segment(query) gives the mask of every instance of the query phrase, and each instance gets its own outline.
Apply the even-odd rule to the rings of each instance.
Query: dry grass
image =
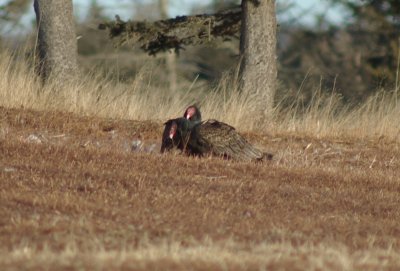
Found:
[[[207,159],[188,158],[175,154],[159,155],[158,150],[162,123],[103,119],[91,117],[78,117],[68,113],[44,112],[1,108],[0,139],[0,264],[4,270],[82,269],[183,270],[253,270],[276,269],[301,270],[395,270],[400,267],[400,197],[400,151],[398,143],[381,140],[320,139],[309,137],[255,133],[245,134],[251,141],[276,154],[275,160],[266,164],[236,163],[213,158]],[[146,145],[157,144],[155,151],[130,151],[130,143],[139,137]]]
[[[400,149],[398,139],[399,108],[392,97],[375,96],[357,109],[346,111],[335,97],[316,96],[311,106],[303,108],[297,102],[290,111],[277,108],[276,122],[260,125],[251,119],[251,101],[226,81],[222,81],[218,93],[201,96],[191,91],[180,93],[153,92],[143,79],[138,78],[129,86],[101,79],[88,79],[55,94],[48,88],[41,90],[26,65],[12,62],[9,54],[4,53],[0,59],[0,103],[5,107],[0,107],[0,263],[2,270],[94,270],[394,270],[400,269]],[[179,115],[186,105],[197,99],[201,100],[205,117],[215,117],[240,127],[251,142],[275,154],[274,161],[262,164],[233,162],[212,158],[201,159],[172,154],[162,155],[158,153],[162,122],[167,117]],[[131,145],[139,140],[142,145],[132,151]]]
[[[400,126],[396,120],[400,115],[400,105],[397,101],[397,93],[381,91],[370,97],[360,105],[350,109],[349,106],[345,106],[338,95],[323,95],[318,88],[310,104],[303,107],[299,101],[295,101],[291,107],[287,108],[278,108],[279,129],[285,131],[292,131],[298,133],[304,133],[318,137],[338,137],[349,136],[353,138],[374,138],[385,137],[397,141],[399,140]]]
[[[82,252],[75,243],[70,243],[65,249],[56,252],[46,247],[40,250],[26,246],[4,254],[2,267],[11,267],[33,269],[75,269],[118,270],[122,269],[143,270],[265,270],[371,270],[396,269],[400,265],[399,254],[391,249],[379,249],[363,250],[352,253],[345,247],[341,247],[307,244],[309,245],[294,246],[289,243],[277,243],[256,245],[250,249],[242,248],[234,242],[229,242],[222,245],[210,242],[195,244],[188,246],[183,246],[179,243],[163,243],[156,245],[142,245],[138,248],[122,248],[106,250],[93,244],[97,248]]]
[[[130,84],[117,83],[107,78],[100,78],[95,75],[88,75],[79,82],[63,90],[53,91],[54,87],[51,83],[46,88],[41,89],[32,70],[23,61],[15,62],[10,52],[3,52],[0,56],[0,73],[4,75],[0,79],[0,105],[16,108],[22,107],[43,110],[58,110],[72,112],[82,115],[88,115],[122,119],[149,120],[163,120],[180,115],[189,104],[196,102],[201,105],[204,118],[216,118],[231,124],[243,131],[254,131],[276,133],[292,132],[298,134],[321,137],[333,137],[374,138],[385,137],[398,141],[400,132],[400,106],[397,101],[397,92],[387,93],[381,92],[351,110],[344,106],[337,95],[321,95],[321,89],[317,89],[311,103],[305,106],[299,100],[294,102],[289,108],[278,105],[272,122],[257,123],[253,115],[254,102],[248,93],[239,92],[236,82],[226,78],[221,80],[220,84],[212,91],[206,92],[193,87],[196,83],[184,86],[182,91],[171,92],[164,88],[156,88],[149,83],[152,77],[157,76],[150,71],[143,70]]]

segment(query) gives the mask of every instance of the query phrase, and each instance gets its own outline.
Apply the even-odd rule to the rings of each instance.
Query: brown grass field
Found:
[[[174,153],[162,155],[158,153],[162,121],[133,121],[80,116],[69,113],[48,112],[0,107],[0,270],[265,270],[400,270],[400,156],[399,141],[386,137],[326,136],[322,137],[290,132],[248,132],[244,134],[252,143],[275,154],[273,161],[265,163],[238,163],[215,158],[193,158]],[[143,142],[135,150],[131,150],[132,142]]]

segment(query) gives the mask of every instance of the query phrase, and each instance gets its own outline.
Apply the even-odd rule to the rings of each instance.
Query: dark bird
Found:
[[[201,113],[197,106],[193,105],[185,109],[184,117],[170,120],[166,122],[162,140],[161,153],[168,151],[175,147],[188,154],[202,156],[212,155],[238,161],[255,161],[272,160],[272,155],[261,151],[252,145],[231,126],[225,123],[214,120],[201,121]]]

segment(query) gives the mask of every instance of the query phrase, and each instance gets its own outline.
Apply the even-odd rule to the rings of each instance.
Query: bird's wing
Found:
[[[257,160],[262,159],[264,153],[253,146],[231,126],[222,122],[215,120],[209,120],[202,123],[199,127],[198,133],[200,138],[207,144],[209,145],[209,148],[214,155],[221,156],[229,158],[240,161],[246,161]]]

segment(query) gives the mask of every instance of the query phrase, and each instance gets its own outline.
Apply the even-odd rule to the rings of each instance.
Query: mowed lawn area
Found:
[[[274,154],[274,160],[264,163],[239,163],[216,158],[199,158],[183,156],[178,153],[160,154],[159,148],[163,122],[118,120],[77,116],[72,114],[55,112],[39,112],[22,109],[0,108],[0,270],[240,270],[400,270],[400,143],[383,137],[371,139],[303,136],[295,133],[242,133],[248,140],[263,149]]]

